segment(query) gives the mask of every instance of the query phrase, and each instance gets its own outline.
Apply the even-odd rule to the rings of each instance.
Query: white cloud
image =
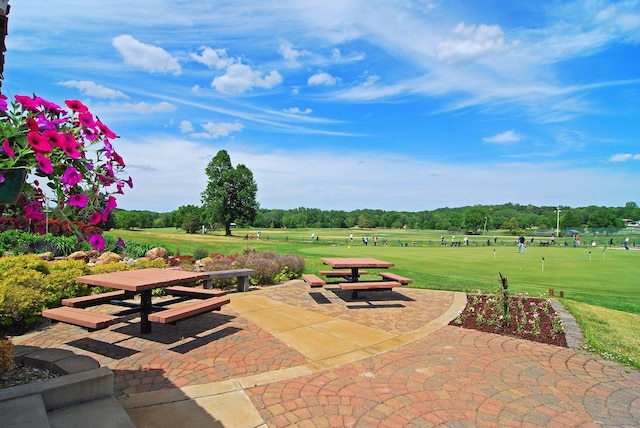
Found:
[[[462,21],[453,30],[452,36],[440,42],[436,47],[437,56],[441,59],[450,62],[460,62],[471,61],[477,58],[494,55],[505,51],[509,46],[505,40],[502,30],[499,25],[490,25],[482,24],[478,26],[474,25],[466,26]]]
[[[284,109],[283,110],[284,112],[294,114],[310,114],[313,112],[312,109],[308,108],[302,110],[298,107],[292,107]]]
[[[306,50],[301,51],[294,48],[291,44],[287,42],[282,42],[279,47],[279,52],[283,57],[287,63],[290,67],[299,67],[300,63],[298,62],[298,58],[302,56],[309,56],[310,52]]]
[[[113,38],[112,44],[119,52],[127,64],[146,70],[150,72],[171,73],[175,75],[180,75],[182,70],[176,58],[162,48],[140,42],[131,36],[125,34]]]
[[[632,155],[634,154],[615,154],[610,157],[609,161],[612,162],[625,162],[631,160],[640,160],[640,154]]]
[[[229,66],[226,70],[226,74],[215,77],[211,84],[218,91],[225,94],[240,94],[257,87],[265,89],[269,89],[281,83],[283,79],[277,70],[273,70],[263,77],[263,73],[253,70],[247,65],[240,63],[236,63]]]
[[[491,137],[486,137],[481,140],[487,143],[506,144],[515,143],[521,141],[523,137],[511,130],[495,135]]]
[[[129,98],[124,93],[95,83],[91,81],[84,81],[70,80],[57,83],[60,84],[59,85],[78,89],[83,95],[91,96],[99,98],[115,99],[120,98]]]
[[[238,59],[227,56],[226,49],[215,49],[208,47],[204,46],[200,48],[201,52],[200,55],[192,53],[190,56],[193,59],[198,62],[208,66],[210,68],[221,69],[225,69],[231,65],[239,61]]]
[[[138,103],[123,103],[113,104],[113,107],[117,107],[117,109],[123,112],[132,112],[140,114],[149,114],[165,112],[171,112],[176,110],[176,107],[171,104],[167,102],[160,102],[155,104],[144,102],[140,102]]]
[[[331,86],[337,84],[337,79],[329,73],[324,72],[320,72],[313,75],[309,78],[307,83],[310,85],[318,85]]]
[[[180,131],[184,133],[190,133],[194,131],[194,127],[192,123],[189,121],[184,120],[180,122]]]
[[[230,135],[234,132],[240,132],[245,127],[239,122],[219,122],[215,123],[213,122],[209,122],[201,126],[205,132],[197,133],[193,133],[189,135],[195,138],[212,139],[216,139],[221,137],[225,137]]]

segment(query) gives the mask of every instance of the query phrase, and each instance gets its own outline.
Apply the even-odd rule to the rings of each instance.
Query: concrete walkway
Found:
[[[154,325],[152,334],[141,335],[136,317],[102,331],[88,333],[76,327],[59,324],[16,340],[21,344],[68,349],[92,357],[113,370],[120,403],[138,427],[207,426],[233,427],[428,426],[616,426],[640,426],[640,373],[577,349],[561,348],[447,325],[466,304],[465,294],[404,288],[397,292],[364,293],[356,301],[338,289],[311,289],[301,281],[292,281],[285,285],[231,295],[231,303],[219,313],[206,314],[173,326]],[[95,310],[107,313],[115,308],[103,304]]]

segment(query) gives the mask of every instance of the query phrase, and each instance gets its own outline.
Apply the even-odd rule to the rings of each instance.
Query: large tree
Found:
[[[205,170],[209,179],[206,189],[201,195],[203,214],[204,219],[211,225],[219,224],[224,225],[225,235],[231,236],[231,222],[252,222],[256,217],[259,205],[256,199],[257,185],[254,180],[252,172],[245,165],[239,164],[234,168],[228,154],[225,150],[220,150],[210,162]]]

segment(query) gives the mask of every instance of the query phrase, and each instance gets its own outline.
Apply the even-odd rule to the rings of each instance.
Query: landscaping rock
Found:
[[[167,258],[168,254],[168,251],[164,248],[160,247],[156,247],[151,249],[146,252],[145,257],[146,257],[152,260],[159,258],[163,258],[163,259]]]
[[[89,260],[89,256],[87,252],[83,251],[77,251],[72,253],[66,258],[69,260],[82,260],[87,261]]]
[[[112,263],[116,263],[121,261],[122,257],[116,253],[110,252],[105,252],[99,256],[95,263],[95,265],[102,265]]]

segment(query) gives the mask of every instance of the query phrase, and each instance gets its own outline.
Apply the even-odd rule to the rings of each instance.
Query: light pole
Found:
[[[556,231],[556,235],[559,239],[559,219],[561,210],[559,205],[556,211],[557,213],[557,222]]]
[[[483,237],[486,234],[487,224],[488,217],[485,217],[485,221],[484,226]]]

